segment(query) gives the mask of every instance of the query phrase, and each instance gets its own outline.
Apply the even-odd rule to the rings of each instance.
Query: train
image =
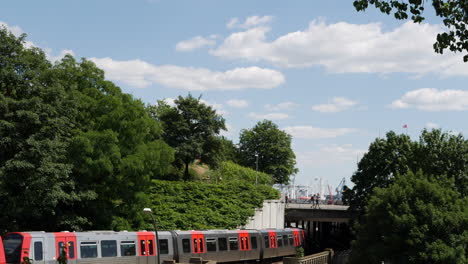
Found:
[[[257,230],[253,229],[239,230],[168,231],[157,231],[159,245],[155,244],[155,233],[150,231],[129,232],[101,231],[71,232],[66,231],[58,232],[46,232],[42,231],[28,232],[12,232],[3,236],[3,246],[0,238],[0,264],[19,264],[27,257],[33,264],[47,264],[58,263],[59,257],[66,257],[68,264],[93,264],[122,263],[148,264],[157,263],[159,246],[159,259],[161,263],[189,263],[191,258],[199,258],[224,263],[229,263],[257,261],[270,262],[281,257],[295,255],[297,248],[304,246],[305,234],[303,230],[295,228],[287,228],[283,229],[267,229]]]

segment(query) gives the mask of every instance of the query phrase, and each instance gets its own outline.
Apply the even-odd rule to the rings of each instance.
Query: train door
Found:
[[[156,255],[156,249],[154,235],[148,232],[143,233],[142,235],[139,231],[138,233],[139,255],[138,259],[138,263],[141,264],[146,264],[155,263]]]
[[[46,263],[45,262],[45,247],[44,238],[40,237],[33,237],[31,241],[32,243],[32,249],[30,253],[30,259],[33,260],[33,263],[42,264]]]
[[[275,231],[268,231],[269,241],[271,252],[273,256],[277,256],[277,249],[278,247],[276,233]]]
[[[202,232],[196,231],[192,231],[192,253],[194,254],[198,254],[195,256],[204,258],[204,253],[206,253],[204,234]]]
[[[297,246],[301,246],[300,237],[299,230],[294,230],[293,232],[294,242],[294,246],[299,247]]]
[[[247,232],[243,231],[239,231],[239,238],[240,260],[250,259],[249,258],[249,252],[251,251],[251,247],[250,242],[249,235]]]
[[[71,264],[75,264],[76,263],[77,255],[77,250],[76,237],[73,233],[61,232],[59,233],[54,233],[55,237],[55,249],[56,259],[66,257],[67,261],[67,263]]]

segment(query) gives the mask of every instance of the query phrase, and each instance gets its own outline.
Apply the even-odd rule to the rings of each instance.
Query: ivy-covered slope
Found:
[[[164,230],[219,229],[231,229],[246,223],[248,218],[254,215],[255,209],[262,206],[263,200],[270,199],[278,199],[279,193],[270,186],[260,185],[256,186],[248,183],[237,181],[231,181],[225,184],[214,184],[199,182],[179,182],[155,180],[152,182],[150,198],[152,202],[152,207],[158,223],[158,229]],[[148,223],[147,229],[152,229],[150,223]]]

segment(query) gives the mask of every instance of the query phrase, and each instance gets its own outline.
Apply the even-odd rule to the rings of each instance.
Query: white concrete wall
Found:
[[[252,229],[284,228],[285,203],[279,200],[265,200],[263,204],[263,208],[259,208],[255,210],[255,215],[249,219],[248,223],[244,226],[239,228]]]

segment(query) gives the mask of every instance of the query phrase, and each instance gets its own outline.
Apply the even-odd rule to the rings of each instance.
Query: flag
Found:
[[[407,124],[405,124],[404,123],[403,128],[408,128]]]

